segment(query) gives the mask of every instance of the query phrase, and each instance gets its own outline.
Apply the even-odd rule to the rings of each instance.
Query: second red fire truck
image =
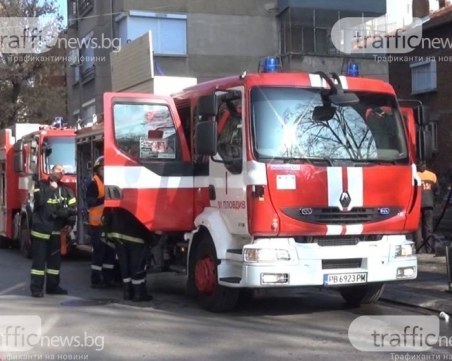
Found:
[[[0,130],[0,190],[1,194],[0,235],[1,245],[5,246],[16,243],[24,255],[30,257],[30,237],[31,215],[33,207],[33,188],[35,181],[46,179],[55,163],[63,165],[66,173],[62,180],[68,187],[75,191],[75,176],[76,172],[75,155],[75,130],[58,128],[46,125],[24,123]],[[63,255],[66,253],[70,235],[62,235],[63,242],[61,250]]]

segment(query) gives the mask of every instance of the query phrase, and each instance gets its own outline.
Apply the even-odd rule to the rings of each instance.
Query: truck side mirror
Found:
[[[195,149],[197,155],[205,155],[212,156],[217,153],[217,123],[214,121],[201,121],[196,126],[196,130],[195,139],[196,145]]]
[[[23,151],[23,144],[22,140],[18,140],[14,145],[13,149],[14,153],[14,171],[18,173],[21,173],[25,171],[24,163],[25,161]]]
[[[199,97],[198,102],[197,110],[199,115],[201,116],[212,117],[217,115],[218,109],[218,99],[216,95],[212,94],[213,95],[201,96]]]
[[[418,145],[417,150],[418,152],[417,157],[419,161],[430,161],[433,156],[433,145],[434,141],[433,139],[433,135],[431,131],[428,127],[423,127],[418,130],[417,137],[417,141]]]

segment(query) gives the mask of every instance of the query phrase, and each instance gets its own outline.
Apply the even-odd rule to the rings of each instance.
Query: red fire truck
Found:
[[[75,191],[75,176],[76,172],[75,155],[75,129],[68,129],[56,128],[40,124],[30,124],[17,124],[9,128],[0,130],[0,189],[1,195],[0,234],[2,246],[6,246],[17,243],[24,256],[30,257],[30,230],[31,214],[33,207],[33,186],[35,181],[46,179],[53,165],[58,164],[63,165],[66,173],[62,180],[67,186]],[[62,243],[62,255],[66,253],[69,240],[68,235],[63,235],[66,241]]]
[[[417,261],[413,249],[412,234],[419,224],[420,191],[415,162],[430,157],[431,149],[426,123],[420,107],[401,107],[391,86],[383,81],[324,74],[265,72],[244,74],[211,81],[191,87],[170,97],[136,93],[108,93],[104,95],[104,121],[96,152],[105,154],[106,207],[125,209],[149,229],[150,238],[159,243],[152,250],[152,268],[159,270],[182,270],[187,273],[187,292],[197,297],[201,306],[212,311],[231,310],[236,304],[241,289],[291,288],[308,286],[337,288],[346,301],[354,305],[378,301],[386,282],[417,278]],[[94,146],[87,144],[85,154],[89,157]],[[89,133],[87,129],[84,139],[89,143]]]

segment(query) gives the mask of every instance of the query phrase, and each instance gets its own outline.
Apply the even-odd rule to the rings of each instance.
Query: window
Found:
[[[125,104],[120,103],[114,105],[114,125],[116,144],[121,150],[135,160],[144,161],[148,161],[158,159],[174,159],[179,158],[178,153],[178,145],[176,137],[176,132],[171,114],[169,109],[166,105],[133,103]]]
[[[302,55],[306,54],[319,55],[336,55],[340,53],[331,40],[331,32],[333,27],[339,19],[351,17],[361,17],[370,15],[360,11],[344,11],[321,9],[298,8],[294,7],[287,10],[280,16],[281,50],[281,55]],[[339,35],[343,41],[347,33],[344,28]],[[376,24],[369,24],[369,26],[376,26]],[[360,55],[367,56],[365,53]]]
[[[392,162],[407,162],[407,151],[402,120],[397,108],[395,97],[383,94],[377,95],[373,93],[357,93],[361,102],[348,106],[336,106],[332,108],[323,104],[320,91],[296,88],[256,87],[251,92],[252,119],[254,148],[258,159],[264,161],[275,160],[301,162],[309,161],[332,165],[337,161],[369,162],[373,160]]]
[[[91,45],[91,39],[93,35],[92,31],[86,35],[81,41],[82,46],[80,51],[81,59],[81,74],[82,80],[88,80],[94,78],[95,73],[94,60],[94,49]]]
[[[437,86],[437,76],[436,61],[425,61],[423,62],[414,63],[410,65],[411,70],[412,88],[412,94],[417,94],[424,93],[436,90]]]
[[[241,99],[224,101],[220,106],[218,117],[218,127],[219,131],[218,140],[218,153],[225,163],[225,167],[233,174],[240,174],[242,171],[242,156],[243,150],[242,133],[241,104]]]
[[[72,120],[73,120],[72,124],[77,124],[79,126],[83,125],[79,122],[81,122],[80,111],[78,108],[77,110],[73,111],[72,116]]]
[[[152,41],[154,54],[159,55],[187,55],[187,16],[182,14],[164,14],[140,11],[130,11],[128,17],[117,17],[120,38],[123,44],[136,39],[149,31],[152,31]]]
[[[44,139],[48,151],[45,155],[45,167],[44,171],[49,174],[52,168],[52,167],[58,164],[62,165],[64,167],[65,173],[70,174],[76,174],[76,154],[75,156],[76,150],[75,138],[71,137],[51,137]]]
[[[33,140],[31,144],[29,144],[30,150],[30,155],[28,160],[27,158],[28,168],[32,173],[37,173],[38,171],[37,167],[39,154],[38,147],[32,143],[37,141]]]
[[[340,14],[339,11],[333,10],[303,9],[299,8],[292,8],[281,17],[282,50],[282,54],[294,53],[297,54],[317,54],[321,55],[336,54],[336,50],[331,41],[331,30],[333,26],[339,19]]]
[[[82,105],[82,116],[81,116],[84,123],[85,124],[86,124],[93,121],[93,118],[96,113],[95,100],[93,99],[83,104]]]
[[[77,0],[72,0],[68,2],[68,23],[69,27],[74,26],[77,24],[77,20],[78,16],[77,11],[78,5]]]

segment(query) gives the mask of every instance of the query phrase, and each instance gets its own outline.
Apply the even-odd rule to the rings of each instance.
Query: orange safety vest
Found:
[[[103,204],[97,206],[89,208],[89,224],[93,226],[100,226],[102,223],[102,217],[104,208]],[[92,178],[96,183],[98,191],[98,195],[97,198],[103,198],[105,195],[104,185],[101,179],[96,175]]]

